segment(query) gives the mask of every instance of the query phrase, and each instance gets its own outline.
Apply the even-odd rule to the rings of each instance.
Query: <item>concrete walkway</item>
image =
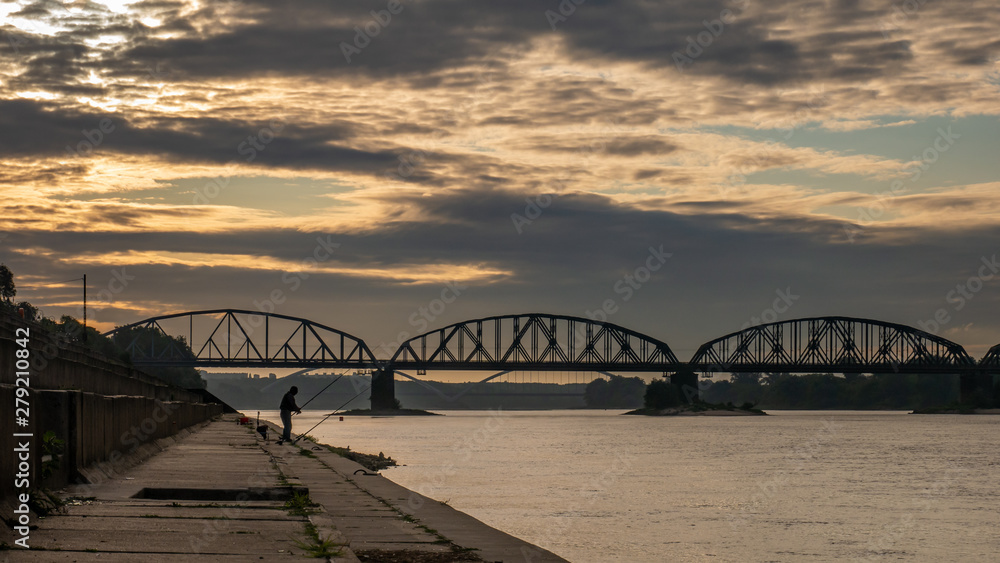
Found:
[[[448,506],[414,493],[378,475],[366,475],[363,467],[304,439],[295,446],[263,443],[250,427],[237,425],[235,415],[205,425],[167,447],[160,454],[121,474],[111,475],[103,484],[71,486],[63,496],[72,499],[63,514],[41,519],[31,535],[32,551],[0,551],[0,561],[89,562],[205,562],[286,561],[320,554],[319,560],[342,562],[366,561],[440,563],[469,561],[560,562],[564,559],[488,526]],[[296,493],[307,493],[316,506],[295,512],[286,508],[286,500]]]

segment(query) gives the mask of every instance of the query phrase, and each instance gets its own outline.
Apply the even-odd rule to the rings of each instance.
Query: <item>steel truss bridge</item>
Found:
[[[394,375],[417,379],[403,371],[448,370],[497,371],[482,381],[486,382],[513,371],[641,372],[670,374],[674,384],[696,384],[696,373],[731,372],[811,373],[882,373],[959,374],[962,378],[963,394],[992,373],[1000,373],[1000,343],[978,363],[957,343],[908,326],[875,320],[833,316],[797,319],[749,327],[703,344],[688,362],[680,361],[665,342],[614,324],[577,317],[536,313],[488,317],[456,323],[412,338],[402,343],[390,358],[376,358],[362,339],[340,330],[302,318],[250,310],[215,309],[154,317],[109,331],[106,335],[130,354],[134,366],[248,367],[269,368],[337,368],[373,370],[372,393],[373,409],[394,404]],[[169,336],[181,337],[182,345]]]
[[[105,334],[117,345],[128,352],[134,366],[229,367],[350,368],[369,368],[378,364],[364,341],[345,332],[306,319],[256,311],[229,309],[217,309],[158,316],[117,328]],[[187,332],[167,331],[161,324],[175,319],[186,320]],[[207,320],[215,328],[195,340],[195,321]],[[178,344],[170,335],[180,336],[190,350]]]

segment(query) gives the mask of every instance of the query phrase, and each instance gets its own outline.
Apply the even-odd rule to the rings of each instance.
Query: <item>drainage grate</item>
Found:
[[[130,498],[165,500],[220,501],[284,501],[292,499],[295,494],[302,495],[308,495],[308,487],[272,487],[270,488],[201,489],[197,488],[143,488]]]

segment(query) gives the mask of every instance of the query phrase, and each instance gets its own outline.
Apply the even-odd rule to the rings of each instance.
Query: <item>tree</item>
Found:
[[[161,357],[179,361],[188,360],[194,360],[195,356],[184,337],[176,337],[168,335],[157,329],[144,327],[132,327],[124,330],[119,330],[118,338],[120,343],[132,342],[135,347],[150,357]],[[197,388],[205,388],[206,384],[197,370],[192,367],[143,367],[142,371],[171,384],[188,389]]]
[[[606,398],[608,394],[609,385],[607,381],[600,378],[598,378],[591,381],[585,388],[584,399],[586,405],[590,407],[604,407],[606,404]]]
[[[30,321],[39,321],[39,310],[30,303],[26,301],[21,301],[21,302],[14,304],[13,308],[15,311],[19,309],[24,309],[24,318]]]
[[[635,408],[641,405],[645,384],[640,377],[627,378],[622,376],[612,375],[608,380],[596,379],[590,382],[585,389],[584,399],[587,406],[595,408]]]
[[[665,380],[661,379],[656,379],[649,383],[646,388],[644,396],[644,404],[646,408],[655,409],[662,409],[680,406],[682,402],[677,387]]]
[[[9,303],[16,294],[16,287],[13,279],[13,275],[9,268],[4,264],[0,262],[0,297]]]

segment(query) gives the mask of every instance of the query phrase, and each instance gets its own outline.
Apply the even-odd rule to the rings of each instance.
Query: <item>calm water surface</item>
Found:
[[[926,416],[881,412],[774,412],[768,417],[618,417],[619,411],[446,412],[447,416],[386,418],[333,417],[311,433],[320,441],[371,453],[384,452],[406,465],[383,472],[388,478],[470,514],[491,525],[546,548],[574,562],[749,561],[1000,561],[1000,416]],[[304,431],[323,417],[309,412],[296,419],[296,430]],[[278,421],[276,412],[261,415]]]

